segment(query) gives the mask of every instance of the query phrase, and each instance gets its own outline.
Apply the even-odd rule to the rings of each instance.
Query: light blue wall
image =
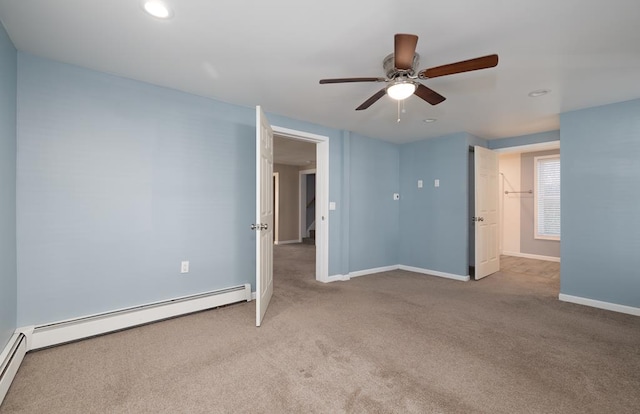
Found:
[[[561,196],[562,209],[561,282],[561,293],[608,302],[636,307],[640,306],[640,100],[626,102],[561,114],[562,161],[561,166],[562,185]]]
[[[470,144],[482,144],[484,140],[479,140],[465,133],[460,133],[403,145],[400,149],[400,190],[402,197],[400,208],[400,264],[464,276],[468,275],[468,157]],[[416,182],[423,179],[424,187],[419,189]],[[434,187],[434,179],[440,179],[440,187]]]
[[[535,144],[550,142],[560,140],[560,130],[552,130],[552,131],[506,138],[488,141],[488,149],[496,149],[512,147]]]
[[[245,283],[255,284],[254,234],[248,226],[255,220],[255,109],[236,106],[44,59],[18,52],[18,197],[18,322],[20,326],[58,320]],[[342,158],[342,132],[269,114],[271,124],[323,135],[330,137],[330,198],[340,204]],[[333,254],[341,246],[340,211],[334,211],[330,223],[330,270],[339,269],[341,257]],[[179,271],[180,260],[190,260],[190,273],[182,276]]]
[[[399,184],[400,163],[398,146],[387,142],[368,138],[352,133],[349,139],[350,169],[350,197],[349,232],[350,236],[349,259],[349,271],[355,271],[399,264],[398,246],[399,242],[399,214],[401,201],[392,199],[394,193],[400,193]]]
[[[42,323],[245,283],[254,284],[254,234],[248,226],[254,219],[254,191],[255,116],[253,111],[165,89],[19,53],[18,98],[18,325]],[[190,274],[179,274],[180,260],[190,260]]]
[[[0,198],[0,349],[1,351],[16,328],[16,314],[17,304],[16,300],[17,288],[16,247],[16,111],[17,57],[16,50],[0,22],[0,189],[1,193]]]

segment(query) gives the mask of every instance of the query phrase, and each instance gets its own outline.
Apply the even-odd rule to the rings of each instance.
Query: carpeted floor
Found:
[[[557,301],[559,277],[542,262],[506,259],[502,271],[482,280],[465,283],[401,271],[388,272],[325,285],[315,282],[313,275],[313,245],[276,245],[275,293],[262,328],[254,327],[255,303],[243,303],[28,354],[1,408],[0,413],[465,413],[640,413],[640,318]]]

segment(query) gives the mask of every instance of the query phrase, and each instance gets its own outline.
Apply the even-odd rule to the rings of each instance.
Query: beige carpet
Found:
[[[640,413],[640,318],[559,302],[557,274],[536,274],[536,265],[547,266],[545,262],[530,261],[524,272],[508,268],[481,281],[464,283],[401,271],[372,275],[326,285],[313,281],[313,245],[277,246],[275,294],[262,328],[254,327],[254,302],[235,305],[28,354],[3,404],[0,413],[442,413]]]

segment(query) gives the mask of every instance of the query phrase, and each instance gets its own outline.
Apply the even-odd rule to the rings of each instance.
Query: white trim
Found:
[[[256,299],[256,293],[255,291],[251,293],[251,301],[255,301]]]
[[[279,227],[280,223],[279,216],[279,172],[273,172],[274,184],[274,240],[274,244],[279,244]]]
[[[351,278],[358,277],[366,275],[373,274],[390,271],[397,270],[400,268],[400,265],[392,265],[390,266],[380,267],[376,268],[366,269],[357,271],[349,272],[349,277]]]
[[[403,265],[399,265],[399,269],[402,270],[418,273],[434,276],[446,278],[466,282],[470,280],[470,276],[468,275],[464,276],[460,275],[443,272],[427,269],[410,266]]]
[[[638,316],[640,316],[640,308],[624,305],[607,302],[600,301],[592,299],[568,295],[560,293],[558,299],[562,301],[597,308]]]
[[[128,308],[61,321],[22,329],[33,330],[28,346],[28,350],[38,349],[90,337],[187,314],[242,301],[251,301],[251,284],[184,297]]]
[[[516,252],[504,251],[500,254],[507,256],[510,256],[526,258],[546,261],[555,262],[561,262],[561,258],[559,257],[532,254]]]
[[[329,137],[273,125],[272,129],[275,134],[288,138],[311,142],[316,144],[316,281],[325,282],[329,280],[328,268],[329,260],[328,252],[329,250],[329,213],[328,209],[329,201]]]
[[[294,244],[301,243],[301,241],[297,239],[293,240],[277,241],[274,242],[275,245],[277,245]]]
[[[1,405],[21,364],[27,351],[27,338],[18,332],[15,332],[6,345],[4,349],[0,354],[0,403]]]
[[[292,139],[305,141],[314,143],[321,142],[328,142],[329,138],[326,136],[311,133],[304,131],[296,130],[288,128],[272,125],[272,129],[275,134],[288,138]]]
[[[348,275],[337,274],[335,275],[329,276],[327,279],[323,280],[321,280],[321,282],[326,283],[328,283],[340,281],[348,281],[350,280],[350,276]]]
[[[550,141],[541,143],[524,145],[494,149],[492,151],[503,153],[515,153],[534,152],[550,150],[559,149],[560,147],[560,140]]]

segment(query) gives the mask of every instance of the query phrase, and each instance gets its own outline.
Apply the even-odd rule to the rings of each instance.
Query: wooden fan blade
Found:
[[[471,71],[489,68],[497,66],[498,62],[498,55],[496,54],[486,56],[468,60],[458,62],[436,67],[424,70],[419,73],[419,78],[432,78],[454,74]]]
[[[399,70],[407,70],[412,69],[416,46],[417,46],[418,36],[410,34],[396,34],[394,38],[394,50],[395,68]]]
[[[421,84],[419,84],[417,88],[414,93],[414,94],[432,105],[436,105],[444,101],[446,98],[429,88]]]
[[[387,80],[385,78],[371,77],[363,77],[359,78],[344,78],[326,79],[322,79],[318,82],[321,84],[345,83],[358,82],[383,82]]]
[[[383,88],[375,94],[368,99],[358,107],[356,109],[357,111],[366,109],[369,107],[383,96],[386,94],[386,88]]]

